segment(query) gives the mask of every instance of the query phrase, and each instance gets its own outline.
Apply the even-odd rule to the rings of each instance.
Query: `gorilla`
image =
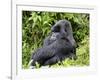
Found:
[[[35,52],[32,53],[31,59],[29,63],[30,66],[36,67],[36,62],[39,63],[40,66],[39,67],[48,65],[50,66],[60,61],[61,62],[67,58],[74,59],[76,59],[76,43],[74,38],[73,37],[73,33],[72,29],[71,24],[68,20],[60,20],[54,24],[51,28],[51,32],[49,36],[45,38],[47,39],[44,40],[43,46],[35,51]]]

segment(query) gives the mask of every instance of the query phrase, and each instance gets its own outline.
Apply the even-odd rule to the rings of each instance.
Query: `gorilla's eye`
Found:
[[[60,32],[60,26],[56,25],[58,26],[53,26],[52,28],[52,32]]]
[[[67,32],[67,29],[65,29],[65,32]]]
[[[55,32],[60,32],[60,26],[56,26],[55,28]]]

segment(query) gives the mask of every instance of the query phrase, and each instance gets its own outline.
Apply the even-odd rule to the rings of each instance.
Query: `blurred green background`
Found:
[[[22,11],[22,66],[24,69],[28,68],[28,65],[30,58],[31,55],[35,50],[43,45],[43,41],[47,35],[51,32],[50,30],[52,26],[53,25],[59,20],[65,19],[70,21],[72,25],[73,33],[75,39],[77,44],[77,50],[76,52],[77,56],[77,60],[73,60],[67,59],[64,61],[63,62],[61,65],[57,64],[56,64],[51,67],[60,67],[77,66],[88,66],[89,64],[89,21],[90,17],[89,14],[85,13],[69,13],[65,12],[67,13],[49,12],[42,12],[26,11]]]

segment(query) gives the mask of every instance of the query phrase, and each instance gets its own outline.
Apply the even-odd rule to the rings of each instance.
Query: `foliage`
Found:
[[[89,39],[89,14],[83,13],[66,13],[50,12],[41,12],[27,11],[23,11],[22,14],[22,62],[23,68],[27,68],[27,66],[29,62],[31,54],[31,53],[35,51],[35,50],[43,45],[43,41],[46,36],[50,33],[50,29],[52,26],[53,25],[59,20],[65,19],[70,21],[72,25],[74,37],[77,43],[77,53],[78,59],[76,61],[67,59],[65,61],[64,60],[62,65],[64,66],[68,65],[72,65],[76,66],[78,65],[82,66],[85,65],[89,65],[89,49],[88,45]]]

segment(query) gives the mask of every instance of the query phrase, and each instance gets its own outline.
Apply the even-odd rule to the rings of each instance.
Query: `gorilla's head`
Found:
[[[68,40],[68,36],[73,36],[72,31],[71,23],[69,21],[65,20],[60,20],[54,25],[53,26],[51,29],[52,33],[51,39],[60,39],[58,38],[62,39],[60,38],[65,39],[67,38]]]

